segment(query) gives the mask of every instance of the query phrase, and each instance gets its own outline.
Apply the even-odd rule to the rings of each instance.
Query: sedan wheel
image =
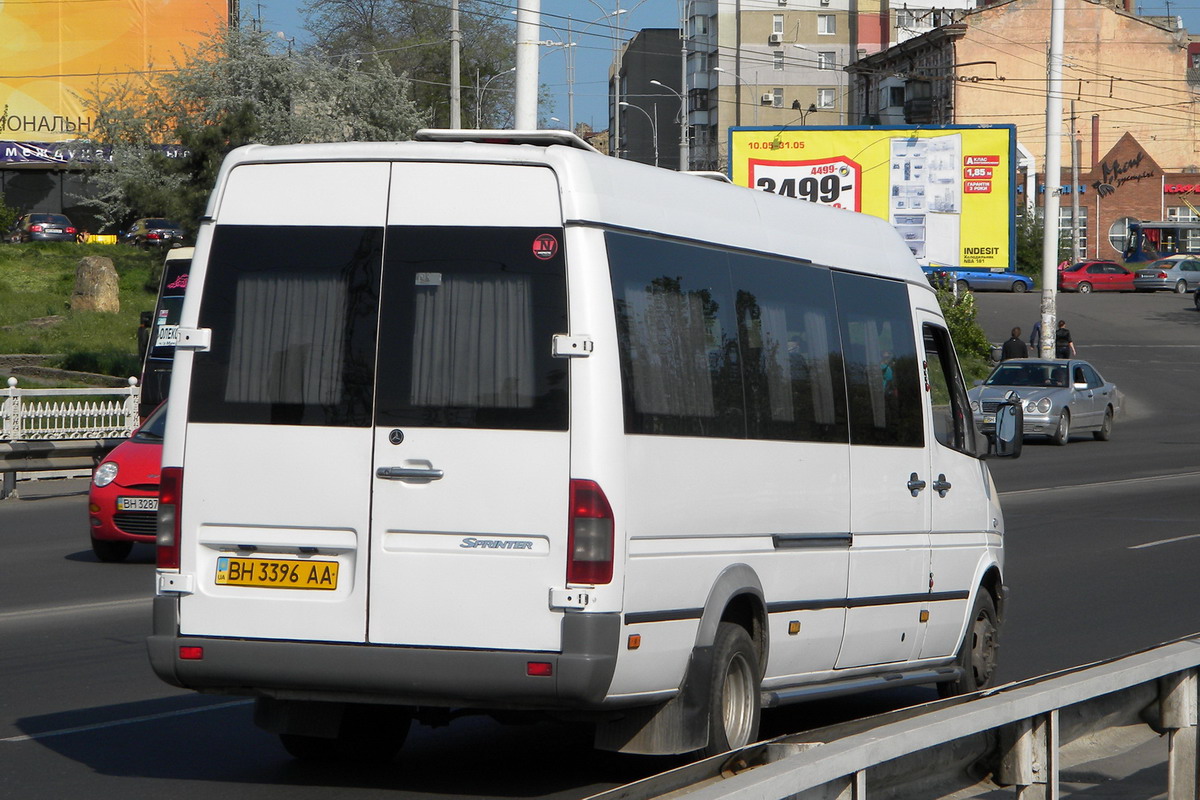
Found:
[[[1106,410],[1100,429],[1093,431],[1093,438],[1099,441],[1107,441],[1110,439],[1113,425],[1113,411],[1110,405]]]
[[[1070,437],[1070,414],[1065,410],[1061,414],[1058,426],[1052,438],[1053,444],[1061,446],[1066,445]]]
[[[128,541],[110,540],[97,539],[93,537],[91,543],[93,552],[100,561],[112,563],[124,560],[132,551],[133,543]]]
[[[1174,289],[1174,293],[1181,294],[1186,293],[1187,289],[1187,285],[1184,280],[1180,280],[1175,284]]]
[[[1027,288],[1024,282],[1020,281],[1015,281],[1012,285],[1011,289],[1013,293],[1022,293],[1026,292]]]
[[[1079,293],[1084,293],[1084,294],[1092,292],[1092,287],[1090,283],[1084,282],[1078,285],[1077,289]]]

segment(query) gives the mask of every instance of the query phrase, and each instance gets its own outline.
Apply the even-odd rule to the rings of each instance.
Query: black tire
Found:
[[[128,541],[101,540],[93,537],[90,542],[93,552],[100,561],[110,563],[123,561],[132,551],[133,543]]]
[[[1113,423],[1113,410],[1110,405],[1106,410],[1100,429],[1093,431],[1093,436],[1095,440],[1102,441],[1110,441]]]
[[[755,646],[746,630],[735,623],[723,622],[719,624],[713,647],[713,666],[708,714],[709,743],[702,751],[703,757],[721,754],[757,741],[761,717],[760,696],[761,671]]]
[[[386,763],[394,758],[404,744],[411,724],[411,714],[404,707],[349,705],[345,710],[337,737],[330,738],[298,734],[280,733],[279,737],[284,749],[296,759],[308,761],[336,761],[377,764]]]
[[[937,685],[940,697],[958,696],[991,686],[994,680],[999,642],[999,627],[994,601],[990,593],[981,586],[978,591],[968,626],[954,663],[963,670],[957,680]]]
[[[1187,284],[1185,280],[1180,280],[1174,285],[1173,289],[1174,293],[1179,294],[1183,294],[1187,292]]]
[[[1078,293],[1087,294],[1092,292],[1092,287],[1090,283],[1086,282],[1078,283],[1077,289]]]
[[[1014,281],[1010,290],[1014,293],[1022,293],[1026,292],[1028,288],[1024,282],[1020,281]]]
[[[958,292],[961,293],[969,291],[970,289],[969,283],[965,280],[956,280],[956,287]]]
[[[1070,415],[1068,411],[1064,409],[1061,414],[1058,425],[1052,437],[1052,441],[1055,445],[1064,446],[1069,442],[1070,436]]]
[[[1197,311],[1200,311],[1200,290],[1197,290],[1194,296],[1194,304]]]

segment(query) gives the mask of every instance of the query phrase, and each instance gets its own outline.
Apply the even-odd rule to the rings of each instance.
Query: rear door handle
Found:
[[[441,469],[425,468],[393,467],[378,467],[376,474],[378,478],[392,480],[422,480],[427,481],[443,479],[444,473]]]
[[[932,488],[938,492],[939,496],[944,498],[948,492],[952,488],[952,484],[946,480],[946,476],[943,474],[939,474],[938,479],[932,483]]]
[[[907,487],[913,497],[917,497],[920,491],[927,487],[926,481],[919,480],[917,473],[913,472],[907,484]]]

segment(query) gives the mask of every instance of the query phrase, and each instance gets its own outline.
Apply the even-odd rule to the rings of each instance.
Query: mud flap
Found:
[[[616,718],[597,723],[594,745],[597,749],[636,754],[655,755],[681,754],[699,750],[708,744],[708,720],[712,666],[712,647],[697,647],[692,653],[681,689],[675,697],[664,703],[646,707],[629,709]]]

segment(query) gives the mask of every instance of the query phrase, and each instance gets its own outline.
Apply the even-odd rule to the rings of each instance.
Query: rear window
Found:
[[[195,354],[191,383],[189,416],[193,421],[211,422],[369,427],[371,416],[379,277],[383,232],[382,228],[242,226],[219,226],[213,236],[200,311],[200,327],[213,329],[211,350]]]
[[[552,337],[568,329],[562,229],[451,227],[390,227],[386,242],[380,330],[377,425],[394,426],[567,430],[567,361],[551,356]]]

